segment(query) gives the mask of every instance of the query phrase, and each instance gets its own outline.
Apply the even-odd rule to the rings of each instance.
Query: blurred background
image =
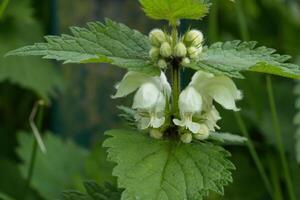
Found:
[[[167,25],[163,23],[147,19],[140,8],[137,0],[0,0],[0,199],[33,200],[50,200],[57,199],[62,191],[70,189],[82,190],[82,181],[91,179],[101,184],[108,182],[116,186],[116,179],[110,175],[113,164],[106,161],[105,151],[101,146],[104,131],[111,128],[122,127],[123,123],[118,116],[119,112],[116,106],[121,104],[130,105],[130,100],[111,100],[110,95],[114,93],[113,85],[123,77],[125,71],[111,65],[66,65],[33,57],[21,57],[3,58],[4,54],[12,49],[44,40],[43,35],[69,33],[68,26],[84,26],[87,22],[97,20],[103,21],[106,17],[125,24],[146,34],[154,27]],[[293,55],[293,62],[300,64],[300,2],[296,0],[236,0],[236,4],[227,0],[212,0],[211,13],[202,21],[182,21],[181,32],[192,26],[204,31],[207,45],[219,41],[233,40],[237,39],[258,41],[262,45],[277,49],[282,54]],[[279,157],[268,101],[265,75],[245,73],[247,80],[236,80],[237,85],[244,92],[244,99],[238,103],[242,109],[241,116],[273,188],[275,199],[288,199],[287,187]],[[297,123],[300,127],[300,117],[297,113],[300,108],[300,84],[295,81],[282,78],[272,77],[273,85],[286,155],[297,199],[300,199],[300,163],[297,165],[297,157],[300,162],[300,131],[297,132]],[[207,199],[246,200],[266,200],[271,199],[246,145],[225,147],[232,152],[232,160],[238,169],[233,172],[234,183],[225,188],[224,198],[213,194]],[[38,148],[34,165],[32,163],[32,151],[36,148],[29,124],[29,116],[36,102],[41,99],[47,103],[39,124],[48,152],[45,156]],[[223,131],[242,135],[241,130],[232,112],[221,112],[223,119],[220,124]],[[185,71],[183,75],[183,86],[190,78],[191,72]]]

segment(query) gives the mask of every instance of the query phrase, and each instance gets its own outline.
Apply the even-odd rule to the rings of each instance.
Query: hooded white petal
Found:
[[[144,83],[150,80],[152,78],[149,76],[141,73],[135,72],[128,72],[119,83],[115,86],[117,90],[116,94],[111,97],[114,98],[119,98],[124,97],[128,95],[136,90]]]
[[[200,112],[202,108],[202,98],[200,94],[196,91],[194,87],[187,87],[186,89],[182,91],[179,97],[179,108],[181,113],[193,113]]]
[[[212,107],[204,116],[205,120],[206,119],[205,123],[209,130],[214,131],[216,130],[214,129],[218,129],[220,128],[217,124],[217,123],[221,118],[219,114],[219,113],[213,105]]]
[[[190,86],[192,86],[197,89],[198,92],[203,96],[208,96],[212,98],[226,109],[237,111],[238,109],[236,106],[235,101],[241,99],[242,97],[241,93],[236,87],[233,81],[229,78],[224,76],[220,76],[214,77],[214,75],[209,73],[199,71],[197,72],[196,72],[191,81]]]

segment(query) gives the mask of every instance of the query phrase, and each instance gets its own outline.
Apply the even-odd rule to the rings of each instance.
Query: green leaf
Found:
[[[159,20],[167,20],[171,22],[172,23],[176,23],[177,20],[184,19],[196,19],[194,20],[200,19],[205,16],[208,12],[209,8],[209,4],[206,3],[202,0],[148,0],[139,0],[143,8],[143,9],[148,17]]]
[[[121,196],[121,190],[108,183],[105,183],[104,186],[99,186],[96,182],[92,181],[84,181],[84,186],[88,194],[84,194],[76,191],[69,191],[63,192],[61,199],[64,200],[120,200]]]
[[[211,133],[209,139],[217,141],[222,143],[226,145],[240,145],[244,144],[247,140],[247,138],[241,136],[228,133],[221,133],[213,132],[215,133]]]
[[[62,140],[50,133],[47,133],[44,137],[45,145],[47,149],[47,154],[43,154],[39,149],[36,156],[35,168],[32,179],[31,186],[36,189],[43,198],[51,200],[56,199],[60,196],[62,190],[72,188],[74,188],[75,179],[81,174],[84,168],[84,163],[87,157],[87,152],[83,149],[74,144],[70,141],[64,142]],[[32,145],[34,140],[32,134],[21,132],[19,135],[18,139],[20,146],[17,150],[19,157],[23,160],[23,164],[20,166],[21,172],[24,178],[26,179],[29,167],[32,149]]]
[[[296,101],[295,106],[298,111],[294,117],[294,124],[297,125],[297,129],[295,133],[295,149],[297,162],[300,163],[300,110],[300,83],[297,83],[295,88],[294,91],[294,92],[297,97]]]
[[[1,192],[0,193],[0,200],[15,200],[11,197],[10,197],[7,195]]]
[[[238,78],[243,78],[243,76],[239,73],[246,70],[250,71],[263,73],[272,74],[289,78],[293,78],[300,79],[300,67],[294,64],[286,63],[285,62],[290,59],[290,56],[284,55],[275,54],[275,50],[270,48],[262,47],[256,47],[257,42],[251,42],[231,41],[226,43],[219,42],[214,44],[209,47],[204,48],[201,60],[199,62],[193,63],[187,66],[196,70],[201,70],[210,72],[219,75],[225,75]]]
[[[110,20],[106,20],[106,23],[94,22],[88,23],[87,28],[72,27],[71,30],[73,36],[69,35],[55,36],[46,36],[47,43],[37,43],[33,45],[14,50],[8,53],[7,56],[17,55],[20,56],[27,56],[31,55],[36,56],[43,56],[43,58],[54,59],[68,63],[109,63],[133,71],[156,75],[160,73],[159,68],[151,63],[148,53],[150,48],[150,44],[148,38],[136,30],[133,30],[122,24],[114,22]]]
[[[56,89],[60,89],[63,84],[60,74],[58,72],[50,62],[41,60],[36,58],[27,59],[20,57],[9,58],[0,58],[0,82],[8,81],[9,82],[30,90],[46,100],[56,95]],[[10,50],[27,44],[33,42],[42,36],[42,29],[40,24],[33,18],[33,14],[31,6],[31,1],[27,0],[22,1],[11,1],[6,10],[1,21],[0,34],[0,57]]]
[[[106,133],[110,137],[104,142],[103,146],[108,148],[108,158],[118,164],[113,171],[113,175],[118,177],[118,186],[125,189],[122,195],[122,200],[145,199],[156,199],[163,200],[167,199],[178,200],[186,199],[193,200],[200,200],[211,191],[223,194],[223,186],[228,184],[232,179],[230,170],[234,169],[234,165],[226,158],[231,155],[221,147],[208,143],[198,143],[184,144],[178,141],[166,140],[158,140],[152,139],[144,134],[131,130],[111,130]]]

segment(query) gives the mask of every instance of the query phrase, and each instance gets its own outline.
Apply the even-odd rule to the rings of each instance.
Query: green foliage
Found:
[[[237,145],[244,144],[247,140],[247,138],[241,136],[228,133],[221,133],[213,132],[215,133],[211,133],[209,139],[214,140],[215,140],[222,143],[226,145]]]
[[[208,143],[200,143],[182,144],[181,142],[169,140],[154,140],[143,134],[135,131],[119,130],[113,130],[106,133],[110,137],[103,143],[104,147],[108,147],[108,158],[118,164],[113,171],[113,175],[117,176],[119,187],[126,188],[122,195],[122,200],[141,199],[158,199],[162,200],[166,199],[183,200],[181,199],[199,200],[208,194],[210,190],[223,195],[223,186],[228,184],[232,179],[230,170],[234,169],[233,165],[227,158],[230,154],[221,147]]]
[[[251,42],[232,41],[224,43],[218,42],[204,49],[202,59],[196,63],[192,63],[187,66],[196,70],[202,70],[221,75],[226,75],[232,77],[240,78],[244,77],[239,73],[245,70],[264,73],[277,75],[290,78],[295,78],[300,79],[300,67],[294,64],[286,63],[285,62],[290,59],[290,56],[284,55],[274,54],[275,50],[270,48],[262,47],[256,47],[257,42]]]
[[[25,47],[12,51],[7,54],[8,56],[13,55],[26,56],[30,55],[43,56],[48,59],[54,59],[68,63],[110,63],[117,66],[125,68],[132,71],[141,72],[154,75],[159,74],[159,69],[149,61],[148,53],[150,46],[148,38],[137,31],[133,30],[122,24],[114,22],[107,19],[105,24],[98,22],[89,23],[87,28],[72,27],[71,30],[73,36],[68,35],[56,36],[46,36],[47,43],[38,43],[34,45]]]
[[[37,152],[36,160],[35,162],[34,173],[32,179],[32,187],[38,191],[43,198],[51,200],[58,198],[62,190],[67,189],[74,187],[73,183],[76,177],[83,171],[84,167],[84,163],[87,156],[87,152],[69,141],[63,142],[62,140],[50,133],[47,133],[44,138],[45,145],[47,149],[47,154],[44,154],[40,151]],[[33,140],[32,134],[28,135],[28,133],[21,132],[18,139],[20,146],[17,150],[18,155],[22,159],[23,163],[20,168],[23,176],[26,179],[30,162]]]
[[[294,120],[294,125],[295,123],[298,127],[295,134],[295,138],[296,142],[295,146],[297,162],[300,163],[300,112],[299,112],[295,115]],[[300,109],[300,84],[299,82],[296,86],[294,91],[297,96],[296,105],[295,105],[298,110]]]
[[[121,196],[121,190],[108,183],[104,184],[104,186],[99,186],[96,182],[92,181],[85,181],[84,184],[87,194],[85,194],[75,191],[67,191],[62,194],[61,200],[120,200]]]
[[[209,8],[209,4],[206,3],[202,0],[178,0],[174,1],[166,0],[139,0],[143,8],[143,9],[148,17],[159,20],[167,20],[171,22],[172,23],[176,23],[177,20],[184,19],[200,19],[205,16],[208,12]]]
[[[38,95],[46,100],[50,97],[52,97],[56,94],[55,89],[62,87],[62,81],[60,76],[54,67],[49,63],[35,58],[31,59],[27,59],[19,57],[15,58],[0,58],[0,82],[7,81],[33,91]],[[32,16],[32,11],[29,0],[17,1],[12,0],[9,4],[0,22],[0,57],[10,50],[27,44],[34,41],[42,36],[42,31],[40,26]]]
[[[14,199],[5,194],[0,192],[0,200],[12,200]]]

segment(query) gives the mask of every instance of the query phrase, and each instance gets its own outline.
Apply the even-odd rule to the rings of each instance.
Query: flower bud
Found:
[[[174,55],[177,57],[185,57],[187,53],[187,50],[185,45],[181,42],[179,42],[175,47],[174,51]]]
[[[149,35],[151,45],[158,47],[160,47],[161,44],[166,41],[166,36],[164,32],[162,30],[158,29],[155,29],[151,31]]]
[[[186,133],[182,135],[181,136],[180,138],[183,143],[191,143],[192,141],[192,134],[190,133]]]
[[[203,124],[201,124],[200,127],[199,131],[193,136],[198,140],[204,140],[208,138],[209,136],[209,130],[207,126]]]
[[[181,64],[184,66],[191,64],[190,63],[190,59],[186,57],[184,58],[183,59]]]
[[[163,133],[157,129],[151,129],[150,132],[150,136],[155,139],[161,139],[163,135]]]
[[[159,56],[160,52],[159,48],[153,47],[152,47],[149,53],[149,56],[153,59],[157,59]]]
[[[160,55],[166,58],[170,57],[172,54],[172,50],[170,44],[168,42],[164,42],[161,46],[160,51]]]
[[[191,47],[189,48],[188,49],[188,53],[190,58],[193,59],[197,59],[199,55],[199,49],[195,47]]]
[[[159,68],[164,69],[168,68],[167,67],[167,63],[164,59],[160,59],[158,62],[158,64]]]
[[[190,31],[185,35],[184,40],[188,45],[192,45],[197,47],[201,45],[203,41],[203,35],[201,31],[196,30],[192,30]]]

